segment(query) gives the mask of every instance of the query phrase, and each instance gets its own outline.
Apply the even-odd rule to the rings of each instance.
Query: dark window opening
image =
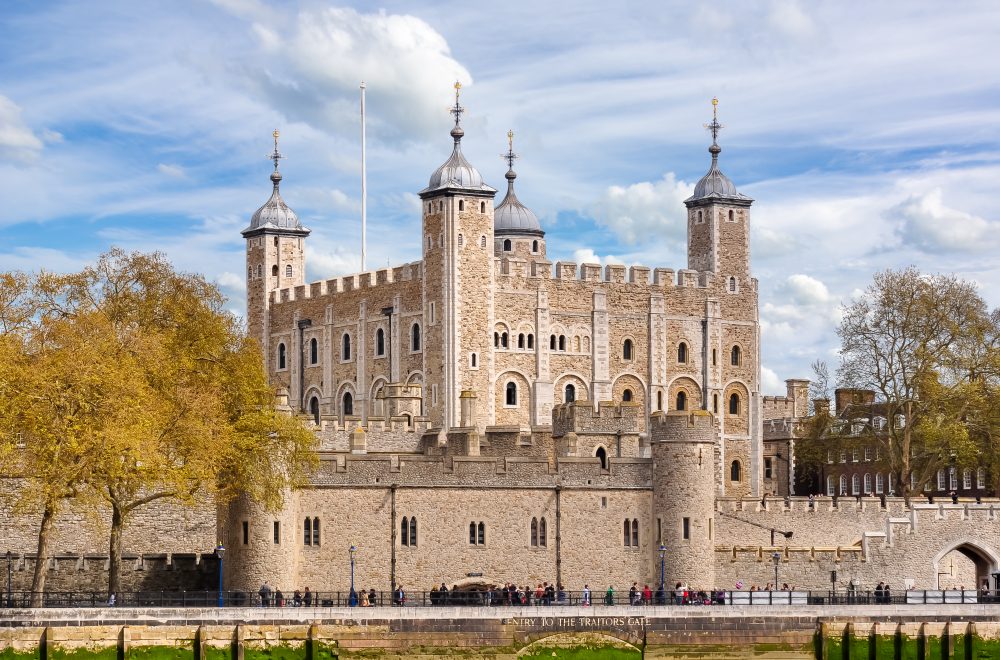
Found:
[[[686,410],[687,406],[687,396],[685,391],[679,391],[676,396],[676,403],[675,407],[677,411],[682,411]]]
[[[735,460],[731,462],[730,475],[730,480],[734,482],[741,482],[741,466],[739,462]]]
[[[682,342],[678,345],[677,354],[677,359],[678,363],[687,363],[687,344]]]
[[[510,382],[506,384],[505,393],[505,401],[506,405],[511,406],[517,406],[517,388],[516,383]]]
[[[594,455],[599,459],[601,466],[603,470],[608,470],[608,458],[606,449],[603,447],[598,447]]]
[[[740,412],[740,398],[738,394],[734,393],[729,397],[729,414],[734,415],[738,415]]]
[[[243,545],[248,545],[249,539],[249,526],[248,521],[242,521],[242,539]]]
[[[566,384],[565,389],[564,402],[570,403],[575,401],[575,386],[572,384]]]
[[[376,356],[385,356],[385,333],[383,329],[379,328],[376,333]]]
[[[624,389],[622,397],[623,402],[631,402],[633,399],[633,394],[631,389]]]
[[[346,416],[353,415],[353,398],[351,392],[345,392],[343,396],[342,403],[343,414]]]
[[[280,343],[278,347],[278,369],[286,369],[286,348],[284,343]]]
[[[685,516],[682,520],[682,538],[686,540],[690,539],[690,518]]]
[[[633,343],[631,339],[626,339],[624,342],[622,356],[624,360],[628,361],[633,359]]]

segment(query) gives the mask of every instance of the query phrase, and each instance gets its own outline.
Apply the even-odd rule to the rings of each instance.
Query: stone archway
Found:
[[[570,631],[527,635],[525,641],[529,642],[517,651],[517,657],[525,659],[558,656],[554,649],[574,649],[578,651],[573,657],[592,657],[596,659],[606,657],[608,650],[613,649],[619,652],[616,656],[641,658],[643,641],[640,636],[621,630],[589,630],[585,631]],[[592,655],[585,656],[579,652],[585,650],[590,651]]]
[[[933,559],[933,567],[935,575],[934,583],[936,589],[965,587],[967,589],[978,589],[986,579],[991,588],[995,587],[991,579],[991,574],[1000,571],[1000,555],[992,549],[983,546],[975,540],[965,538],[953,542],[939,552]],[[954,577],[953,570],[954,562],[949,562],[949,556],[959,560],[959,565],[970,562],[975,573],[975,584],[965,584],[961,575],[957,576],[958,585],[954,584],[955,580],[948,580]]]

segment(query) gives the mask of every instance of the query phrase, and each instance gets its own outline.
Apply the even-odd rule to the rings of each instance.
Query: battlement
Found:
[[[495,257],[494,266],[497,277],[512,277],[521,278],[530,277],[568,281],[615,283],[638,285],[644,287],[682,287],[705,288],[713,286],[716,274],[708,271],[704,272],[686,269],[653,268],[641,265],[609,264],[603,267],[598,264],[561,261],[554,263],[542,259],[529,261],[521,258],[511,256]]]
[[[718,440],[718,433],[716,420],[713,414],[704,410],[694,410],[690,411],[654,412],[650,418],[650,431],[652,443],[667,442],[691,442],[714,443]]]
[[[767,419],[763,421],[763,436],[764,440],[795,438],[801,437],[804,431],[805,426],[801,418],[794,418],[786,417],[777,419]]]
[[[323,280],[303,285],[275,290],[270,293],[271,304],[276,305],[304,299],[314,299],[344,293],[374,289],[422,278],[422,261],[416,261],[392,268],[388,268],[351,274],[327,280]]]
[[[638,434],[640,418],[643,412],[641,404],[634,402],[624,402],[617,404],[610,401],[599,402],[596,411],[590,401],[576,401],[555,406],[552,413],[552,436],[558,438],[568,433],[585,434]]]

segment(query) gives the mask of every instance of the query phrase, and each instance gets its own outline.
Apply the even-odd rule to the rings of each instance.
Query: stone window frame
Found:
[[[690,396],[685,387],[680,387],[675,395],[674,408],[675,411],[687,411],[689,408]]]
[[[353,406],[354,408],[354,393],[349,389],[345,389],[340,397],[340,409],[343,417],[354,416]],[[349,406],[350,410],[346,410]]]
[[[279,341],[277,348],[276,365],[277,363],[276,371],[287,371],[289,368],[289,361],[287,358],[287,347],[284,341]]]
[[[622,526],[623,536],[623,547],[638,551],[640,547],[639,523],[637,518],[629,518],[625,518]]]
[[[628,335],[622,339],[622,347],[621,358],[623,362],[631,363],[635,360],[636,350],[636,343],[632,336]]]
[[[727,291],[730,294],[739,294],[739,280],[735,276],[731,276],[728,278]]]
[[[730,392],[727,404],[727,415],[732,416],[740,416],[742,413],[742,398],[739,392]]]
[[[594,457],[599,459],[602,471],[608,471],[610,468],[610,459],[608,451],[604,445],[601,444],[594,448]]]
[[[487,544],[486,526],[484,521],[471,521],[469,525],[469,530],[468,545],[475,547],[483,547]]]
[[[308,407],[309,413],[312,418],[313,423],[319,426],[321,422],[321,407],[319,397],[315,394],[309,397],[309,402]]]
[[[388,355],[386,339],[386,329],[380,325],[376,327],[375,335],[373,341],[373,355],[374,359],[386,359]],[[382,349],[380,353],[379,349],[379,335],[382,334]]]
[[[769,456],[764,457],[764,479],[769,480],[774,480],[773,458]]]
[[[505,384],[504,391],[504,409],[515,409],[519,407],[518,387],[516,381],[510,378]],[[509,402],[513,399],[513,403]]]
[[[293,269],[292,264],[286,264],[285,271],[285,278],[289,278],[293,277]]]
[[[739,459],[735,459],[730,463],[729,478],[730,483],[742,483],[744,470],[743,469],[742,463]]]
[[[703,211],[699,209],[695,217],[695,224],[703,224],[704,222],[704,216]]]
[[[502,252],[513,252],[513,243],[511,239],[503,239],[502,246]]]
[[[576,401],[576,387],[574,383],[570,382],[566,383],[563,389],[563,403],[572,403]]]
[[[487,248],[487,238],[485,234],[482,234],[480,238],[480,248],[483,249]]]
[[[538,254],[539,252],[539,242],[536,238],[532,241],[531,252],[533,254]]]
[[[410,328],[409,355],[418,354],[422,353],[423,341],[423,334],[421,325],[419,321],[413,321]],[[416,348],[414,348],[414,344],[416,344]]]
[[[745,358],[745,352],[739,342],[735,342],[730,349],[730,359],[729,366],[738,367],[744,366]]]
[[[634,394],[631,388],[626,387],[623,391],[622,396],[622,403],[628,402],[630,403],[634,401]]]
[[[404,547],[418,547],[418,522],[416,516],[403,516],[401,521],[400,532],[400,545]]]
[[[479,370],[479,364],[478,355],[475,351],[469,353],[469,370]]]
[[[486,213],[486,205],[485,201],[481,201],[480,204],[480,213]]]
[[[340,363],[344,364],[353,362],[354,354],[352,337],[350,331],[345,330],[341,336],[340,349]]]
[[[309,366],[316,366],[320,364],[320,352],[319,339],[315,336],[309,338]]]
[[[683,339],[676,344],[675,356],[677,364],[690,364],[692,359],[692,355],[689,342]]]

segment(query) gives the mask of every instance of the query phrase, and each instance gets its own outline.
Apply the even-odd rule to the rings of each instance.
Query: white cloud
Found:
[[[614,255],[610,255],[601,256],[595,253],[593,249],[587,248],[575,249],[572,256],[572,262],[579,264],[587,263],[604,265],[613,264],[623,264],[625,261]]]
[[[186,175],[184,168],[178,165],[159,163],[157,169],[160,173],[172,178],[184,178]]]
[[[785,288],[792,301],[800,305],[809,306],[822,306],[828,304],[831,299],[830,293],[824,283],[808,275],[802,274],[793,274],[787,278]]]
[[[936,188],[921,195],[911,197],[888,211],[888,217],[898,222],[897,231],[903,243],[927,253],[956,252],[981,252],[995,249],[1000,243],[1000,222],[987,220],[979,216],[944,206],[942,189]]]
[[[612,231],[622,240],[631,244],[650,241],[662,241],[675,242],[686,238],[686,216],[683,201],[693,193],[693,185],[677,179],[671,171],[658,182],[639,182],[626,187],[618,186],[609,186],[602,198],[591,207],[590,212],[599,223]]]
[[[21,116],[21,108],[7,97],[0,94],[0,156],[21,161],[30,161],[35,159],[43,148],[43,142],[24,122]]]
[[[369,133],[383,138],[408,140],[440,133],[447,120],[445,112],[452,101],[451,88],[456,79],[466,86],[473,81],[470,72],[452,56],[446,39],[426,22],[414,16],[380,12],[367,14],[348,8],[330,8],[300,11],[294,26],[286,30],[254,24],[251,28],[259,42],[264,59],[255,83],[268,100],[293,119],[303,120],[320,127],[346,131],[358,126],[360,83],[366,81],[368,106],[373,111],[368,119]]]
[[[777,394],[775,393],[785,394],[787,389],[783,380],[771,368],[761,365],[761,391],[765,394]]]

